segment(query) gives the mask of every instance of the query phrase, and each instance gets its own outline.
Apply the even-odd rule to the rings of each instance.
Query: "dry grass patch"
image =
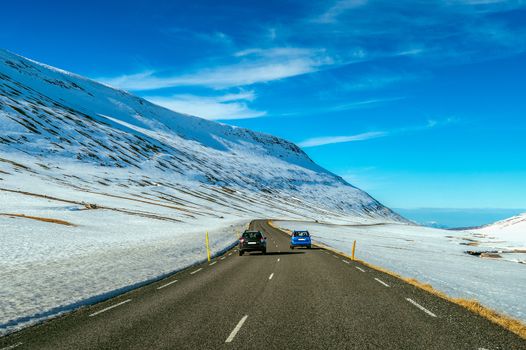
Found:
[[[0,215],[14,218],[16,217],[30,219],[44,222],[58,224],[68,226],[77,226],[67,221],[58,219],[50,218],[46,218],[33,216],[29,216],[24,214],[22,214],[0,213]]]

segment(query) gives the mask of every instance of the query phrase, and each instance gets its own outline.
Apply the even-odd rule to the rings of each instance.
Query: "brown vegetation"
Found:
[[[58,224],[68,226],[77,226],[67,221],[58,219],[50,218],[46,218],[33,216],[29,216],[24,214],[1,213],[0,214],[0,215],[14,218],[17,217],[30,219],[44,222]]]

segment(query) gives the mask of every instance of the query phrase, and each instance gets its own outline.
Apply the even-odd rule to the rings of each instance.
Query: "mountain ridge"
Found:
[[[202,184],[273,193],[285,191],[284,196],[291,195],[313,203],[319,202],[320,206],[338,214],[399,221],[405,220],[365,193],[313,162],[303,150],[293,143],[274,136],[174,112],[126,92],[62,70],[17,55],[0,49],[0,97],[2,101],[0,108],[1,127],[0,150],[4,154],[19,151],[44,161],[61,163],[68,159],[103,168],[119,168],[136,170],[155,169],[164,173],[172,172],[187,180],[196,181]],[[100,180],[84,179],[87,184]]]

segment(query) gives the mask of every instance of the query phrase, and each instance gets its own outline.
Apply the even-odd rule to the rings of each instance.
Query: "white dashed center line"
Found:
[[[278,263],[280,260],[280,258],[278,258],[277,261]]]
[[[108,307],[104,309],[98,311],[89,315],[89,317],[92,317],[114,308],[122,305],[127,303],[131,301],[133,299],[128,299],[124,301],[114,305]]]
[[[343,262],[347,264],[350,264],[350,262],[346,260],[344,260],[342,259]]]
[[[222,260],[223,260],[227,257],[222,256],[224,257],[219,258]]]
[[[202,270],[202,268],[200,268],[192,272],[189,273],[192,274],[192,275]]]
[[[365,272],[365,270],[357,266],[355,266],[355,268],[362,272]]]
[[[248,317],[248,315],[245,315],[238,323],[225,342],[228,343],[232,342],[235,337],[241,328]]]
[[[377,278],[374,278],[375,280],[386,287],[390,287],[388,284]]]
[[[407,302],[408,301],[418,308],[426,313],[432,317],[437,317],[436,315],[422,306],[416,302],[409,298],[406,298]]]
[[[18,343],[17,343],[13,345],[6,347],[5,347],[1,349],[0,350],[8,350],[13,349],[23,344],[24,343],[20,342]]]
[[[215,262],[212,262],[208,265],[211,266],[217,263],[217,261],[213,261]]]
[[[269,281],[270,280],[273,278],[274,274],[275,273],[271,273],[269,277]]]
[[[333,254],[332,256],[336,258],[337,258],[339,257]]]
[[[161,286],[160,286],[157,288],[158,290],[164,288],[177,282],[179,280],[175,280],[173,281],[172,281]]]
[[[229,253],[228,256],[232,255],[232,253]]]

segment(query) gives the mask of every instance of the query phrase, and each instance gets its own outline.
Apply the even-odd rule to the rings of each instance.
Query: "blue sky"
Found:
[[[400,208],[526,208],[526,1],[488,0],[396,1],[339,0],[325,1],[110,1],[20,1],[3,3],[0,15],[0,46],[30,58],[112,84],[175,110],[277,135],[297,143],[318,163],[364,189],[389,206]]]

